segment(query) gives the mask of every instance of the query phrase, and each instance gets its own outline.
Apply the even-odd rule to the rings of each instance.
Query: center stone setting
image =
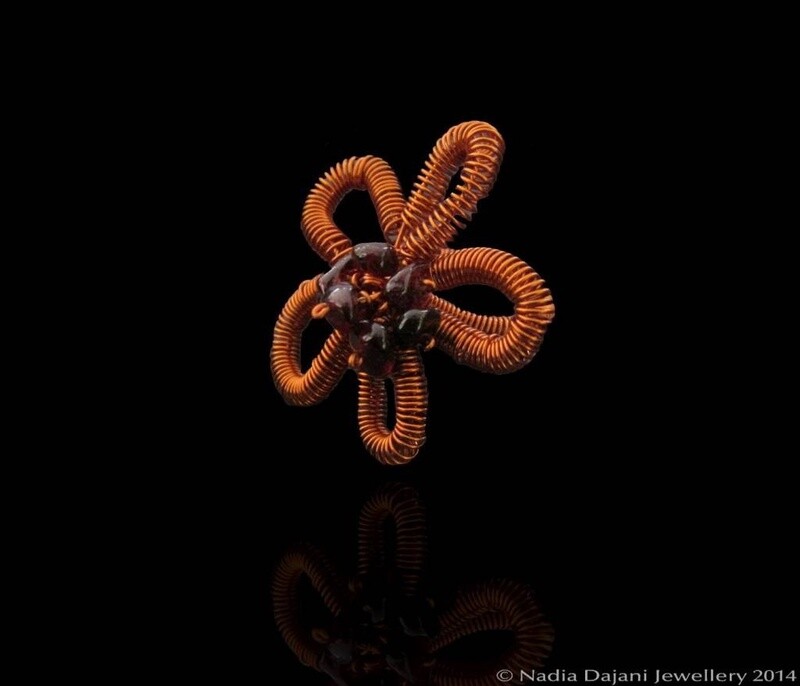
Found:
[[[347,334],[353,353],[350,357],[350,365],[355,369],[377,377],[385,377],[392,373],[399,350],[417,346],[431,348],[441,318],[438,310],[424,307],[425,300],[435,285],[430,278],[427,263],[402,263],[392,246],[386,243],[363,243],[355,246],[319,279],[320,301],[311,314],[316,317],[324,316],[334,328]]]

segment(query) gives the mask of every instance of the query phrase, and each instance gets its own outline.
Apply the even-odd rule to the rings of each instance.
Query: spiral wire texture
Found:
[[[302,578],[306,576],[333,617],[338,617],[343,611],[345,604],[344,594],[339,588],[333,568],[325,556],[314,547],[305,545],[296,547],[285,554],[279,562],[273,577],[272,590],[274,616],[279,630],[286,643],[304,665],[317,669],[323,648],[313,637],[310,631],[303,627],[300,620],[302,615],[298,593],[298,588]]]
[[[396,235],[400,226],[400,218],[405,202],[400,185],[391,167],[382,159],[372,156],[350,158],[332,167],[317,183],[310,193],[303,208],[301,228],[310,246],[325,260],[332,264],[352,247],[351,241],[335,223],[333,217],[334,211],[346,194],[353,190],[368,190],[376,210],[381,228],[387,239]]]
[[[394,245],[401,268],[418,261],[429,264],[431,288],[437,291],[475,283],[497,288],[513,302],[514,314],[507,316],[478,315],[462,309],[430,292],[423,306],[439,310],[442,319],[435,334],[422,344],[426,350],[436,344],[458,362],[482,371],[500,374],[518,370],[534,357],[554,312],[552,297],[536,272],[523,261],[502,251],[485,248],[450,250],[446,246],[471,217],[494,184],[504,152],[504,140],[493,126],[476,120],[454,126],[435,144],[407,202],[392,168],[382,159],[371,156],[349,158],[331,168],[312,189],[303,208],[301,226],[309,245],[331,265],[350,251],[353,243],[334,222],[334,210],[349,191],[368,190],[386,241]],[[271,355],[271,368],[275,384],[289,405],[314,405],[328,396],[350,363],[356,369],[363,361],[359,353],[351,350],[345,332],[335,330],[305,373],[300,368],[301,333],[312,317],[325,318],[330,306],[319,301],[318,278],[302,283],[286,304],[277,321]],[[400,351],[391,379],[394,385],[396,411],[393,429],[387,429],[387,394],[384,380],[359,372],[359,427],[366,449],[384,465],[400,465],[414,459],[425,439],[427,385],[418,349]],[[349,277],[362,303],[379,300],[388,277],[356,273]],[[385,301],[376,310],[373,323],[385,324],[389,305]],[[455,189],[448,194],[449,184],[458,173]]]
[[[514,314],[506,318],[482,317],[449,306],[442,309],[442,319],[437,335],[437,344],[458,362],[480,370],[500,374],[516,371],[529,362],[538,350],[545,331],[554,314],[554,308],[551,295],[540,276],[519,258],[499,250],[488,248],[469,248],[443,251],[431,262],[431,277],[437,284],[437,291],[470,284],[491,286],[501,291],[514,304]]]
[[[480,315],[460,308],[448,301],[433,294],[429,294],[426,307],[438,309],[444,319],[455,319],[468,326],[486,334],[503,334],[508,330],[510,316],[498,315]]]
[[[274,382],[288,404],[306,406],[317,404],[326,398],[338,383],[347,368],[348,347],[343,332],[335,331],[330,335],[306,372],[302,373],[300,369],[300,353],[302,332],[311,320],[311,311],[318,301],[318,277],[312,280],[304,281],[288,301],[279,316],[275,329],[270,359]]]
[[[411,259],[429,259],[447,246],[459,229],[463,229],[476,211],[478,202],[487,196],[495,182],[504,151],[503,139],[494,127],[484,122],[472,121],[454,126],[438,141],[426,162],[401,215],[402,223],[396,245],[397,251]],[[451,178],[460,171],[460,181],[455,190],[445,197]]]
[[[388,465],[402,465],[415,457],[425,440],[425,432],[428,397],[426,376],[419,351],[415,348],[401,350],[391,377],[394,386],[395,400],[395,423],[391,431],[387,427],[387,401],[385,380],[359,372],[358,415],[359,427],[363,441],[369,452],[382,463]]]
[[[425,511],[415,491],[410,487],[399,484],[390,484],[372,496],[362,509],[359,522],[358,573],[363,577],[389,564],[384,525],[389,521],[395,528],[395,552],[394,561],[401,580],[403,593],[410,598],[417,594],[427,558],[427,536]]]
[[[511,631],[513,635],[513,646],[489,665],[460,664],[440,659],[434,664],[430,682],[436,686],[494,686],[497,682],[497,670],[502,667],[517,672],[522,669],[540,668],[551,651],[554,633],[552,627],[544,618],[529,588],[516,582],[504,580],[479,585],[459,594],[453,607],[440,617],[441,630],[430,646],[432,652],[437,652],[466,636],[478,633],[494,631]]]

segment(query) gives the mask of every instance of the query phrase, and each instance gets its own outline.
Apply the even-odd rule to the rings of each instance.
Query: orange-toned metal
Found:
[[[500,580],[474,586],[459,593],[453,607],[440,617],[441,633],[431,642],[430,651],[435,654],[465,637],[492,631],[510,631],[515,637],[513,646],[497,659],[478,665],[471,663],[456,663],[452,661],[437,661],[432,667],[430,682],[439,686],[492,686],[498,683],[497,675],[500,670],[510,670],[513,674],[540,668],[551,651],[554,638],[552,626],[545,620],[529,588],[522,584],[507,580]]]
[[[550,294],[540,276],[523,261],[505,252],[489,248],[469,248],[443,251],[431,262],[431,275],[440,291],[470,284],[479,284],[493,287],[501,291],[514,304],[514,314],[507,317],[483,317],[461,311],[438,298],[436,305],[441,308],[442,317],[437,336],[437,344],[457,361],[482,371],[488,371],[498,374],[516,371],[529,362],[537,351],[554,311]]]
[[[451,128],[436,144],[406,203],[396,177],[386,162],[373,156],[351,158],[333,167],[313,188],[304,206],[301,227],[310,246],[333,267],[330,272],[303,283],[278,316],[271,356],[271,369],[276,386],[290,405],[313,405],[326,398],[349,365],[359,373],[359,427],[366,449],[383,464],[400,465],[414,459],[424,441],[427,406],[427,384],[419,352],[437,345],[457,361],[481,371],[499,374],[518,370],[532,359],[555,312],[552,299],[540,276],[521,259],[491,248],[447,249],[448,242],[463,228],[494,184],[504,150],[503,139],[493,126],[483,122],[468,122]],[[351,190],[368,190],[376,210],[386,244],[364,244],[355,247],[332,218],[338,203]],[[513,303],[514,313],[507,316],[478,315],[458,308],[432,292],[476,283],[499,289]],[[336,328],[306,372],[301,372],[299,356],[301,333],[312,318],[327,318]],[[393,299],[390,291],[402,276],[413,283],[413,302]],[[385,379],[394,385],[396,415],[392,431],[387,428]],[[377,361],[364,352],[367,345],[381,345]],[[453,192],[446,194],[451,180],[456,174],[460,176]],[[338,307],[346,308],[350,320],[344,321]],[[416,332],[413,337],[402,333],[405,325]],[[354,316],[352,308],[360,308],[361,315]]]
[[[400,350],[398,364],[392,377],[396,403],[394,428],[390,431],[386,427],[387,413],[387,399],[384,379],[373,377],[363,372],[359,373],[358,418],[361,435],[369,452],[385,465],[400,465],[414,458],[424,442],[428,400],[427,383],[419,350]]]
[[[402,214],[402,223],[397,241],[397,248],[399,252],[418,259],[433,257],[445,247],[476,211],[478,201],[486,197],[494,184],[504,151],[504,142],[498,131],[487,123],[476,121],[461,124],[452,128],[437,142],[424,167]],[[449,196],[445,197],[450,180],[460,170],[460,183]]]
[[[271,365],[273,377],[286,402],[292,405],[311,406],[325,399],[337,384],[346,370],[349,351],[344,335],[339,331],[334,331],[329,337],[305,374],[300,371],[300,351],[301,335],[310,320],[312,310],[318,302],[317,276],[314,280],[304,281],[286,304],[279,316],[275,329],[271,357]]]
[[[352,246],[351,241],[334,222],[333,213],[345,195],[352,190],[368,190],[377,212],[381,229],[386,237],[396,234],[400,226],[400,215],[405,205],[400,185],[393,171],[385,161],[376,157],[369,156],[358,158],[354,157],[336,165],[320,179],[307,198],[303,211],[301,227],[308,243],[320,257],[332,264]]]
[[[294,547],[279,562],[271,585],[275,618],[284,640],[302,663],[330,676],[336,684],[374,684],[383,675],[388,683],[422,683],[434,686],[486,686],[497,683],[498,672],[540,669],[551,650],[554,637],[553,627],[545,620],[530,587],[511,580],[497,580],[459,589],[452,604],[441,612],[426,594],[425,574],[428,551],[427,525],[424,508],[413,488],[400,484],[388,484],[375,493],[362,508],[359,523],[357,574],[351,580],[338,576],[323,554],[311,546]],[[471,660],[462,647],[463,660],[456,659],[452,648],[466,637],[473,641],[491,637],[492,632],[505,632],[512,638],[507,648],[487,654],[483,660]],[[307,605],[312,599],[300,592],[304,576],[320,600]],[[319,613],[319,607],[327,608],[327,613]]]
[[[274,574],[272,588],[274,616],[279,630],[287,644],[304,665],[316,667],[319,650],[319,645],[314,638],[302,625],[298,611],[298,590],[303,579],[307,579],[332,616],[337,617],[342,613],[346,602],[346,595],[337,582],[333,567],[319,550],[307,545],[293,548],[283,556]]]
[[[415,596],[420,590],[421,578],[426,566],[428,550],[426,515],[425,510],[415,490],[402,484],[390,484],[378,490],[362,508],[359,521],[358,542],[358,574],[365,579],[375,568],[385,568],[390,562],[389,558],[391,554],[386,540],[387,524],[394,527],[394,559],[401,592],[406,596]]]

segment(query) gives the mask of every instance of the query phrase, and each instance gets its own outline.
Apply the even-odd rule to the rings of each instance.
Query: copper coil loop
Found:
[[[454,126],[437,142],[424,167],[402,213],[402,223],[396,246],[398,252],[410,259],[429,259],[448,245],[459,229],[463,229],[476,211],[478,202],[487,196],[494,184],[504,152],[504,142],[498,131],[486,122],[472,121]],[[451,178],[460,171],[460,182],[452,193],[445,197]]]
[[[503,668],[517,672],[521,669],[528,671],[533,668],[540,668],[551,651],[554,635],[551,625],[545,620],[531,591],[527,586],[511,581],[504,580],[482,584],[459,594],[453,607],[440,617],[440,633],[432,642],[430,649],[435,653],[466,636],[478,633],[494,631],[510,631],[513,635],[513,645],[488,665],[462,664],[438,658],[431,674],[430,683],[436,686],[495,686],[497,682],[497,670]]]
[[[420,284],[434,292],[474,283],[497,288],[511,300],[515,311],[509,316],[480,315],[462,309],[429,292],[424,307],[438,310],[442,318],[437,331],[428,332],[415,341],[423,352],[436,345],[459,362],[485,372],[501,374],[518,370],[532,359],[554,314],[553,300],[539,275],[524,262],[502,251],[485,248],[450,250],[446,246],[467,223],[494,185],[504,151],[504,141],[496,129],[486,122],[471,121],[453,127],[435,144],[407,202],[392,168],[377,156],[353,157],[334,166],[315,184],[303,208],[301,227],[310,246],[331,265],[353,248],[350,240],[334,221],[333,214],[346,193],[357,189],[370,192],[386,242],[392,243],[401,269],[417,262],[430,267]],[[313,405],[326,398],[349,365],[357,369],[364,365],[363,355],[350,347],[349,335],[338,329],[329,338],[306,372],[300,370],[300,339],[310,318],[322,319],[331,316],[330,304],[319,302],[318,279],[303,283],[281,312],[276,328],[271,355],[272,373],[278,389],[290,405]],[[359,428],[366,447],[382,464],[399,465],[414,459],[425,439],[427,388],[418,350],[398,351],[399,358],[392,376],[397,409],[393,429],[387,429],[387,395],[384,381],[359,372]],[[391,274],[372,274],[361,267],[346,275],[356,292],[356,304],[368,306],[370,323],[392,328],[397,316],[383,297]],[[453,192],[448,192],[451,182],[458,174]]]
[[[358,276],[357,285],[362,289],[369,291],[378,291],[384,287],[388,278],[386,277],[380,277],[368,274],[359,274]]]
[[[302,213],[301,228],[310,246],[325,260],[332,264],[352,247],[351,241],[335,223],[333,217],[335,209],[347,193],[354,190],[368,190],[376,210],[381,228],[388,241],[396,235],[400,226],[400,218],[405,202],[400,185],[391,167],[382,159],[371,156],[350,158],[332,167],[317,183],[308,196]]]
[[[378,569],[383,569],[393,564],[397,569],[404,594],[412,598],[417,594],[427,558],[427,532],[424,508],[413,488],[399,484],[390,484],[372,496],[362,509],[359,522],[359,549],[358,572],[362,577]],[[385,527],[389,522],[395,531],[394,560],[387,560],[386,532]]]
[[[303,577],[307,578],[312,586],[334,618],[339,616],[345,607],[346,601],[337,581],[333,567],[319,550],[310,546],[298,546],[285,554],[279,562],[273,577],[272,592],[274,617],[279,630],[286,643],[304,665],[317,669],[320,656],[324,648],[314,637],[311,631],[301,624],[302,613],[298,592],[299,585]]]
[[[442,308],[442,319],[437,336],[437,345],[458,362],[482,371],[500,374],[516,371],[529,362],[538,350],[547,326],[555,314],[552,298],[541,277],[529,266],[519,258],[499,250],[487,248],[470,248],[444,251],[431,262],[431,275],[441,290],[472,284],[484,285],[499,289],[514,305],[514,314],[506,318],[489,318],[465,313],[454,306]]]
[[[496,315],[481,315],[464,310],[444,299],[433,294],[429,294],[428,299],[425,303],[426,307],[437,308],[445,319],[457,319],[468,326],[486,334],[504,334],[508,329],[510,316]]]
[[[395,400],[395,422],[391,432],[387,427],[387,399],[384,379],[373,377],[363,372],[359,373],[358,421],[362,438],[367,449],[379,462],[388,465],[402,465],[415,457],[424,442],[428,399],[427,382],[420,354],[417,349],[406,349],[399,352],[395,369],[391,377],[394,386]]]
[[[287,403],[291,405],[310,406],[318,403],[325,399],[337,384],[347,368],[349,346],[342,331],[334,331],[328,338],[306,372],[301,372],[300,365],[301,336],[312,317],[312,312],[319,301],[317,278],[305,281],[289,299],[279,316],[275,329],[270,358],[272,375],[277,388]]]

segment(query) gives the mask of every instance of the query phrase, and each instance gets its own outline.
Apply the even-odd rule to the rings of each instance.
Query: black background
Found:
[[[297,664],[271,621],[269,577],[282,551],[298,540],[318,543],[345,574],[355,570],[357,512],[376,487],[390,480],[412,483],[427,506],[431,541],[430,581],[444,599],[465,582],[507,577],[530,584],[557,633],[548,668],[648,669],[788,667],[798,635],[784,623],[797,617],[791,519],[792,484],[775,431],[784,421],[760,382],[777,378],[767,371],[770,351],[756,348],[769,324],[770,293],[750,201],[741,191],[747,141],[731,144],[739,127],[710,84],[659,83],[657,88],[642,74],[611,78],[600,73],[557,83],[531,83],[525,102],[480,89],[463,97],[396,101],[348,91],[297,101],[284,92],[257,93],[244,78],[214,81],[215,109],[174,121],[176,176],[187,170],[178,201],[191,219],[175,260],[181,267],[178,309],[189,312],[187,342],[174,352],[176,363],[188,366],[188,392],[198,409],[187,425],[186,466],[177,483],[191,504],[180,510],[174,540],[179,552],[188,544],[198,560],[175,581],[175,593],[188,595],[188,622],[201,637],[187,655],[198,671],[215,669],[244,683],[322,683],[324,678]],[[432,145],[450,126],[473,118],[491,122],[505,137],[507,151],[496,185],[454,247],[487,245],[514,253],[538,270],[553,293],[557,313],[537,357],[518,374],[493,377],[459,366],[437,349],[425,356],[430,396],[428,441],[411,466],[384,469],[365,452],[357,430],[355,377],[350,372],[327,400],[315,408],[286,407],[269,376],[268,353],[276,316],[299,282],[326,269],[302,238],[299,223],[304,198],[319,176],[346,156],[375,154],[391,163],[407,193]],[[380,238],[367,194],[352,194],[337,213],[339,224],[357,243]],[[452,296],[477,311],[506,312],[504,298],[483,289],[464,289]],[[319,348],[325,325],[309,328],[307,354]]]

